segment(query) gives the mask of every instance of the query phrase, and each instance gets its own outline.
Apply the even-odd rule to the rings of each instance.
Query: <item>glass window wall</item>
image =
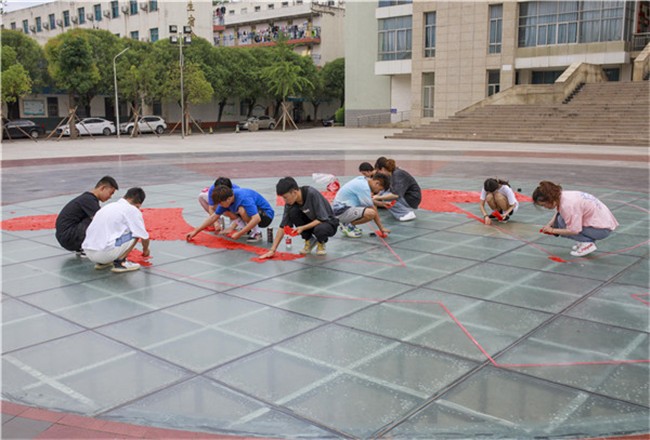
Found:
[[[411,59],[412,37],[412,16],[403,16],[379,20],[378,51],[378,59],[381,61]]]

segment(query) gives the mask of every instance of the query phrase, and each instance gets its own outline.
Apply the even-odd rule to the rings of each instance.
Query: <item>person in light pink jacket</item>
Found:
[[[610,210],[601,201],[591,194],[579,191],[564,191],[561,186],[548,181],[542,181],[533,193],[532,198],[535,205],[557,210],[555,214],[546,226],[542,227],[541,232],[575,240],[576,244],[572,247],[571,255],[580,257],[592,253],[597,249],[594,241],[606,238],[619,224]]]

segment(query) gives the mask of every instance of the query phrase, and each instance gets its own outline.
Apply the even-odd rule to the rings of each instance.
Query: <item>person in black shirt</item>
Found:
[[[56,220],[56,231],[55,236],[60,245],[67,250],[76,252],[77,256],[84,257],[85,254],[81,247],[86,235],[86,230],[95,214],[100,208],[99,202],[105,202],[111,198],[115,191],[119,189],[116,180],[109,176],[104,176],[99,181],[93,190],[85,192],[72,200],[65,205],[59,214]]]
[[[316,254],[321,256],[326,255],[326,248],[325,244],[329,237],[335,236],[339,223],[338,219],[334,215],[331,205],[317,189],[309,186],[299,187],[294,178],[286,177],[279,180],[276,186],[276,193],[284,199],[285,203],[284,214],[274,241],[270,250],[260,258],[269,258],[274,255],[284,236],[284,226],[293,226],[305,241],[304,248],[299,252],[304,255],[311,253],[312,249],[317,246]]]

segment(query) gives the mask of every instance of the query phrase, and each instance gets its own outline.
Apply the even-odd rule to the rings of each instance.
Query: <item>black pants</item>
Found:
[[[259,210],[260,219],[261,219],[259,224],[258,225],[258,226],[263,228],[268,226],[272,221],[272,219],[265,211]]]
[[[80,251],[82,243],[85,239],[87,229],[92,219],[90,218],[86,218],[79,223],[65,230],[56,230],[55,236],[60,245],[65,249],[71,251]]]
[[[334,236],[339,225],[332,222],[322,222],[315,227],[304,231],[301,233],[301,237],[306,241],[314,235],[319,243],[326,243],[329,237]],[[296,227],[299,226],[303,226],[313,221],[307,217],[298,207],[292,207],[289,213],[289,219],[291,224]]]

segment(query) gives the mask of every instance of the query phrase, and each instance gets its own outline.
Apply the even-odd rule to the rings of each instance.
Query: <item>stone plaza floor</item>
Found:
[[[2,397],[4,402],[128,424],[203,433],[280,438],[580,438],[650,434],[649,212],[647,150],[636,157],[610,151],[601,153],[588,146],[555,149],[551,161],[543,145],[487,153],[478,143],[454,150],[453,142],[429,151],[426,142],[403,144],[366,130],[367,144],[344,149],[346,129],[306,129],[300,149],[265,149],[261,136],[245,151],[161,151],[132,139],[131,153],[85,155],[93,146],[90,140],[61,142],[62,149],[76,144],[81,152],[58,157],[35,156],[2,160]],[[412,222],[400,223],[383,211],[382,220],[392,231],[386,240],[369,234],[375,225],[363,225],[363,238],[350,240],[339,233],[328,242],[328,256],[258,262],[253,259],[271,245],[265,241],[237,249],[188,243],[178,238],[206,218],[196,196],[219,175],[227,175],[240,186],[257,190],[276,208],[275,231],[284,208],[276,207],[275,182],[286,174],[324,191],[311,177],[312,172],[334,173],[343,184],[355,175],[359,162],[375,160],[380,155],[392,157],[415,176],[429,198]],[[134,185],[145,189],[144,218],[164,220],[174,232],[153,237],[151,266],[121,275],[93,269],[93,264],[57,246],[51,219],[69,199],[88,189],[104,174],[111,174],[121,185],[112,202]],[[570,257],[571,241],[538,233],[553,214],[524,201],[509,223],[486,227],[471,215],[480,215],[477,200],[483,179],[496,175],[509,179],[522,195],[529,196],[540,180],[550,179],[567,189],[588,191],[606,203],[621,224],[614,235],[598,243],[598,251],[584,258]],[[318,135],[340,149],[311,149],[308,143]],[[11,418],[3,416],[3,438],[11,438]],[[43,150],[57,148],[57,142],[38,142]],[[302,248],[302,240],[294,238],[292,253]],[[283,133],[271,133],[280,145]]]

